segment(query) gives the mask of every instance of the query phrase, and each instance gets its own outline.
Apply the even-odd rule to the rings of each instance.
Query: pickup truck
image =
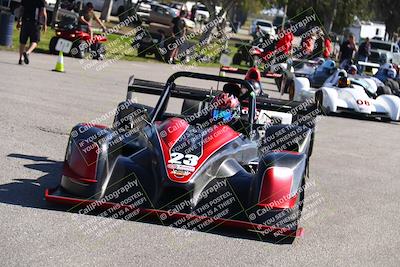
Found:
[[[387,63],[392,63],[400,65],[400,51],[399,47],[396,43],[387,41],[376,40],[372,39],[374,40],[370,40],[371,46],[371,54],[369,57],[368,61],[373,63],[377,63],[381,65]]]

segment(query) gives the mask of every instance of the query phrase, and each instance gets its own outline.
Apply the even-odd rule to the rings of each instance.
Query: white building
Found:
[[[386,27],[384,23],[379,22],[361,21],[357,20],[353,25],[347,28],[347,30],[355,36],[356,42],[360,42],[360,39],[364,39],[368,37],[371,39],[375,37],[381,39],[381,40],[385,40],[386,36]]]

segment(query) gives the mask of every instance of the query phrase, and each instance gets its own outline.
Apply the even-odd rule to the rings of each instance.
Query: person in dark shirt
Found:
[[[47,15],[44,0],[21,0],[21,16],[18,21],[17,25],[17,29],[20,29],[20,37],[19,60],[19,64],[22,65],[22,59],[24,60],[25,64],[29,64],[29,56],[37,46],[37,45],[40,40],[40,30],[42,26],[43,31],[47,31]],[[25,52],[26,45],[29,38],[30,40],[30,44],[29,48]]]
[[[349,35],[348,40],[342,43],[342,44],[340,47],[339,60],[340,64],[340,68],[345,69],[346,69],[351,65],[351,61],[353,57],[354,52],[358,51],[357,50],[357,49],[353,35]]]
[[[90,2],[89,1],[80,13],[79,21],[79,25],[82,30],[87,32],[91,34],[92,38],[93,37],[92,24],[92,20],[94,20],[102,27],[103,31],[106,31],[106,28],[99,18],[94,14],[94,7],[92,3]]]
[[[171,59],[170,57],[169,63],[173,63],[176,61],[179,50],[179,41],[186,33],[186,27],[185,22],[183,18],[185,17],[185,12],[186,11],[182,10],[179,15],[172,20],[173,27],[172,28],[172,35],[173,41],[176,45],[173,46],[174,48],[171,54]]]
[[[358,51],[358,61],[365,62],[367,62],[369,57],[371,53],[371,46],[369,38],[367,37],[364,42],[360,44]],[[360,74],[362,74],[364,70],[364,66],[357,64],[357,67]]]

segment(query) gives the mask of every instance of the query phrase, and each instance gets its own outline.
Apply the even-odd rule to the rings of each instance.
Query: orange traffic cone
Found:
[[[60,50],[59,54],[55,68],[53,71],[58,72],[64,72],[64,67],[63,52],[61,51]]]

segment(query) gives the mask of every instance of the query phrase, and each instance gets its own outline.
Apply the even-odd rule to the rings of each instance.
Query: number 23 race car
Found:
[[[188,72],[177,72],[169,78],[165,85],[149,81],[132,79],[128,89],[127,100],[119,104],[112,127],[81,122],[72,129],[67,148],[60,185],[56,188],[47,189],[45,195],[47,201],[72,205],[83,214],[89,213],[96,209],[121,209],[124,218],[135,219],[150,216],[164,224],[192,230],[206,231],[220,225],[249,230],[292,240],[303,235],[303,229],[298,224],[302,211],[306,179],[313,146],[314,128],[312,119],[305,123],[293,123],[296,119],[308,115],[287,113],[294,107],[278,101],[256,96],[253,85],[246,80]],[[222,92],[176,85],[174,81],[180,77],[221,82],[227,84]],[[160,95],[154,107],[144,105],[133,101],[136,94]],[[236,98],[235,107],[241,111],[232,115],[228,109],[222,110],[216,103],[215,99],[224,99],[221,95],[233,103]],[[177,112],[176,100],[183,101],[181,112]],[[240,92],[234,93],[234,88],[240,88]],[[171,107],[176,112],[168,112]]]

